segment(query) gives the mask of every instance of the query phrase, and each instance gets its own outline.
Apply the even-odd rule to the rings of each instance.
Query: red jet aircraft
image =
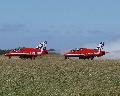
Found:
[[[43,55],[48,54],[48,51],[46,50],[41,51],[40,49],[30,48],[24,48],[17,50],[13,50],[5,54],[5,56],[9,57],[10,58],[13,56],[18,56],[20,58],[24,58],[29,59],[27,58],[34,59],[35,59],[35,57]]]
[[[65,59],[69,59],[69,57],[79,57],[79,59],[89,59],[93,60],[95,56],[96,57],[100,57],[106,54],[107,53],[109,53],[104,51],[103,52],[102,48],[95,49],[85,48],[79,48],[81,49],[76,50],[78,49],[74,50],[71,50],[71,51],[64,54],[65,58]],[[104,46],[103,44],[102,47]]]
[[[16,56],[22,59],[26,59],[30,58],[31,60],[34,59],[35,59],[35,57],[48,54],[48,50],[47,50],[43,48],[44,49],[34,48],[22,48],[18,50],[13,50],[5,54],[5,56],[9,57],[9,60],[12,56]]]

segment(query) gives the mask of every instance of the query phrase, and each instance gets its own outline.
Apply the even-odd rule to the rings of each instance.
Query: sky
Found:
[[[99,42],[104,41],[107,50],[112,50],[113,49],[120,50],[120,0],[0,0],[0,49],[9,49],[19,47],[35,47],[37,46],[39,42],[46,40],[48,41],[48,48],[53,48],[60,51],[67,50],[72,48],[81,47],[88,47],[95,48]]]

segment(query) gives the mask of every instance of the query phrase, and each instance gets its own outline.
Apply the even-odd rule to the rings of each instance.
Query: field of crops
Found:
[[[118,60],[82,60],[76,59],[64,60],[64,57],[59,55],[46,55],[48,56],[41,57],[37,57],[36,60],[24,60],[16,58],[9,59],[3,56],[0,56],[0,96],[120,96],[120,61]]]

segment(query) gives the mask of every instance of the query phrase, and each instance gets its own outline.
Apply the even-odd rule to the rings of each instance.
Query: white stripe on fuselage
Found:
[[[38,55],[42,54],[42,52],[37,52]]]
[[[68,55],[85,55],[83,54],[65,54]]]
[[[17,55],[16,54],[20,55],[27,54],[27,55],[31,54],[35,55],[35,52],[30,52],[32,53],[8,53],[13,55],[13,54]],[[42,54],[42,52],[37,52],[38,55]]]
[[[29,53],[8,53],[11,54],[19,54],[17,55],[26,54],[31,54]]]

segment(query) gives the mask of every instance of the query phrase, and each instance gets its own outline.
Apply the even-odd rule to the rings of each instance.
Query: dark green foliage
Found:
[[[6,54],[4,53],[11,51],[9,50],[4,50],[0,49],[0,55]]]

